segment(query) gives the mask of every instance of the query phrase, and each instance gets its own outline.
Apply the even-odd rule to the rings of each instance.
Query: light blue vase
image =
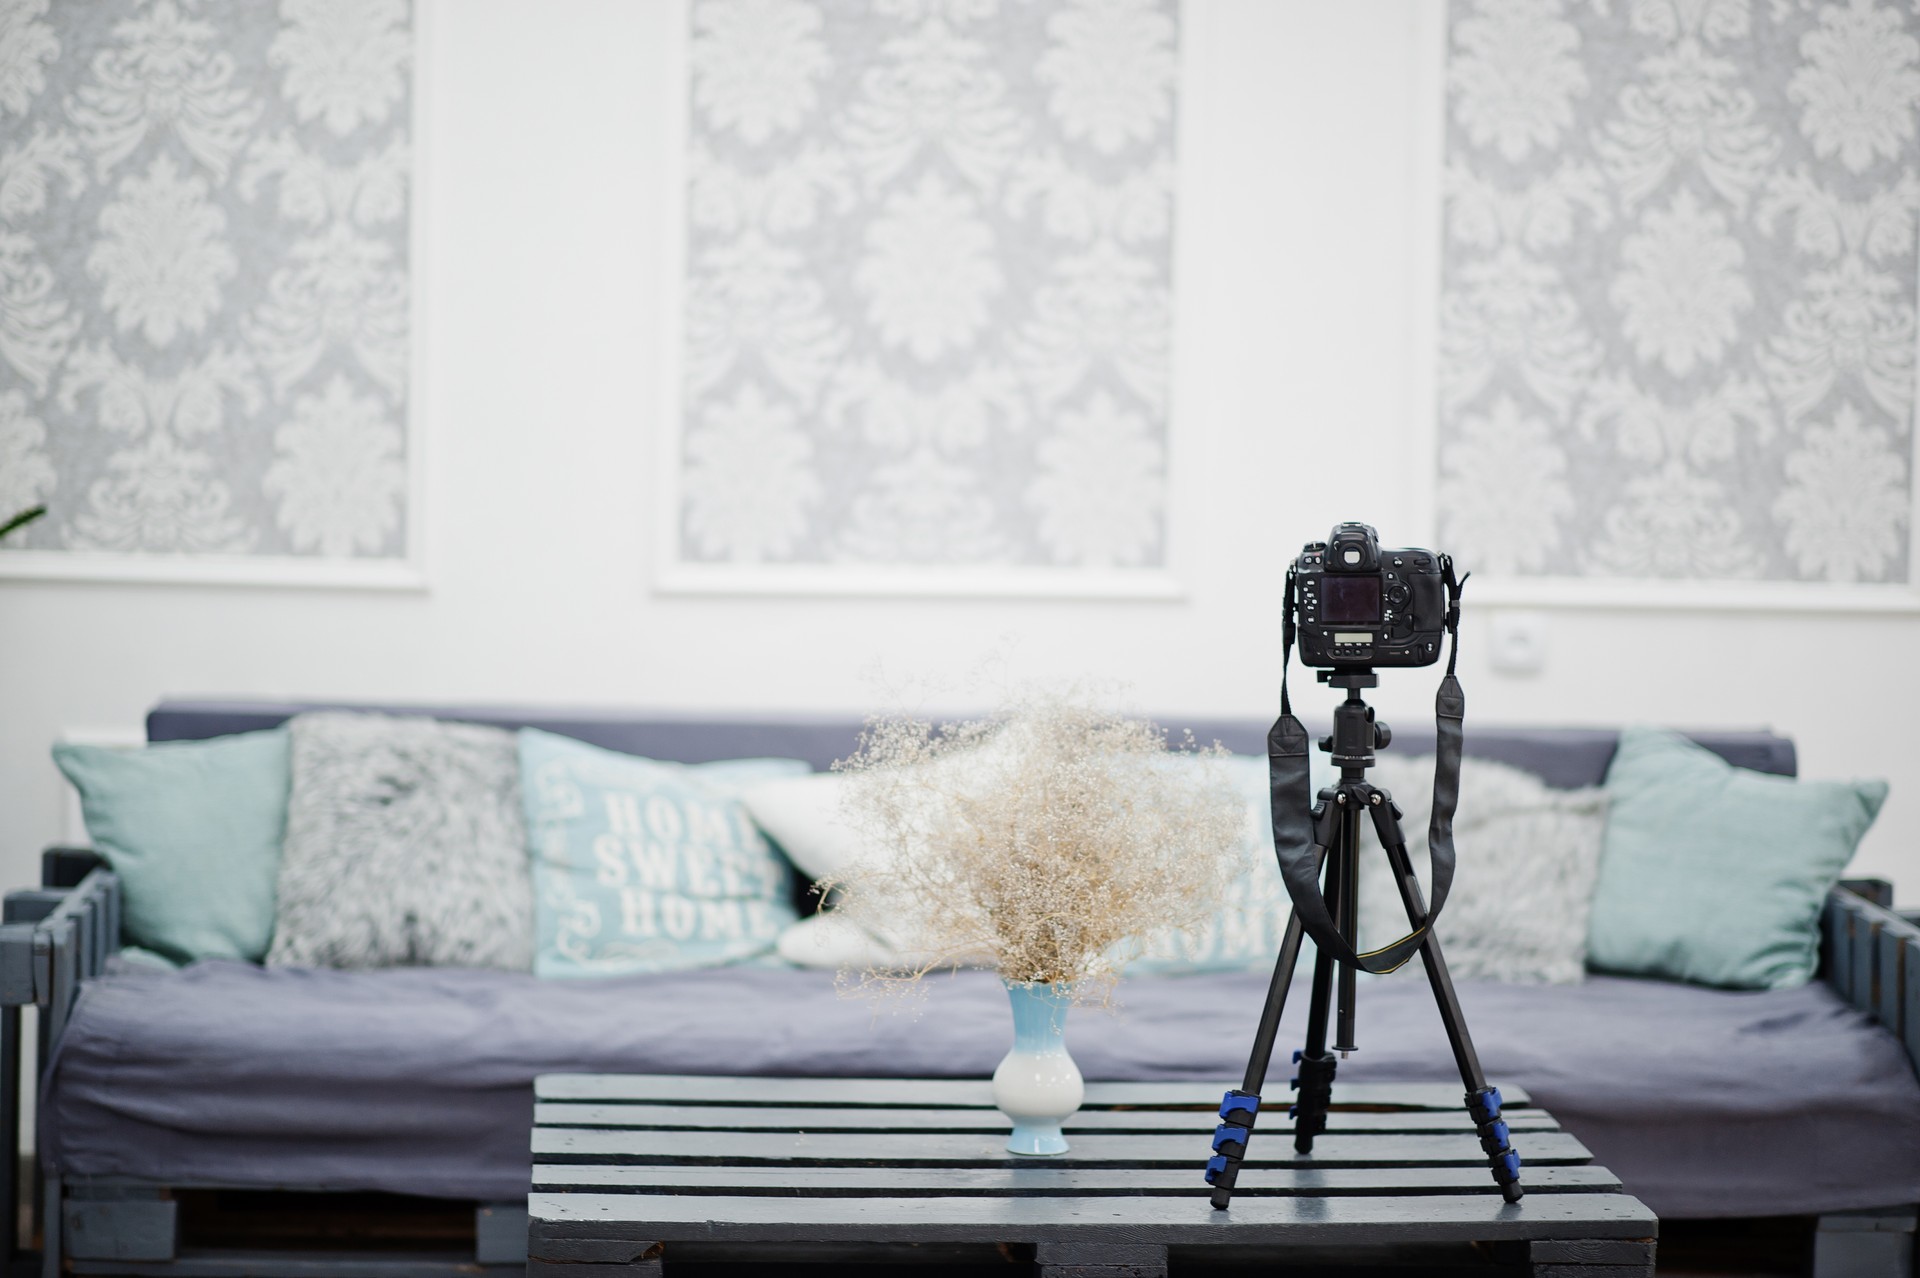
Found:
[[[1068,1146],[1061,1124],[1079,1110],[1084,1097],[1084,1081],[1064,1042],[1064,1027],[1071,996],[1065,985],[1007,983],[1014,1025],[1014,1045],[993,1074],[993,1096],[996,1105],[1014,1124],[1006,1147],[1016,1155],[1049,1155],[1067,1152]]]

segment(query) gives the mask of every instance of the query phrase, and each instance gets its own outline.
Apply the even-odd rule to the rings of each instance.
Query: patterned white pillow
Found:
[[[1452,890],[1437,926],[1448,968],[1455,978],[1519,984],[1576,983],[1584,979],[1588,926],[1605,828],[1606,794],[1602,789],[1557,790],[1529,772],[1493,761],[1469,758],[1463,761],[1460,798],[1454,825],[1457,866]],[[1383,756],[1369,779],[1391,792],[1404,815],[1401,822],[1415,870],[1425,887],[1429,878],[1427,834],[1434,758]],[[1367,820],[1362,835],[1360,925],[1362,948],[1377,948],[1408,932],[1406,914],[1387,863]],[[1393,976],[1421,973],[1420,963],[1411,961]]]
[[[533,899],[514,733],[490,727],[366,713],[315,712],[292,719],[289,809],[278,886],[275,932],[267,965],[360,968],[418,965],[529,970],[533,960]]]

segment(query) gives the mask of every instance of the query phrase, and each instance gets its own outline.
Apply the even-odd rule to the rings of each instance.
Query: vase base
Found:
[[[1006,1147],[1010,1153],[1028,1156],[1058,1155],[1068,1151],[1069,1145],[1059,1126],[1034,1126],[1016,1125],[1009,1138]]]

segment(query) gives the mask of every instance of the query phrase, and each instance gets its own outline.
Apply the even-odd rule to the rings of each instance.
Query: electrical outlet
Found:
[[[1490,657],[1492,668],[1499,673],[1523,675],[1537,674],[1543,669],[1547,654],[1548,614],[1536,611],[1502,611],[1492,614],[1490,630]]]

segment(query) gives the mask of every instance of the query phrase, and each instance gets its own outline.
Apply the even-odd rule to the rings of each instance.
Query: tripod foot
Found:
[[[1311,1152],[1314,1136],[1325,1132],[1332,1088],[1337,1067],[1337,1058],[1330,1052],[1323,1052],[1316,1056],[1309,1056],[1297,1050],[1293,1058],[1299,1067],[1299,1074],[1289,1082],[1298,1090],[1296,1102],[1289,1110],[1289,1116],[1295,1118],[1295,1148],[1300,1153]]]
[[[1525,1192],[1519,1182],[1521,1159],[1511,1147],[1508,1126],[1501,1118],[1501,1097],[1497,1088],[1488,1087],[1466,1095],[1465,1100],[1467,1110],[1475,1123],[1481,1146],[1488,1156],[1492,1175],[1499,1186],[1504,1200],[1509,1203],[1519,1202]]]
[[[1205,1181],[1215,1187],[1210,1201],[1215,1210],[1224,1210],[1228,1207],[1260,1104],[1259,1095],[1235,1089],[1225,1094],[1219,1110],[1221,1124],[1217,1126],[1213,1142],[1214,1156],[1206,1164]]]

